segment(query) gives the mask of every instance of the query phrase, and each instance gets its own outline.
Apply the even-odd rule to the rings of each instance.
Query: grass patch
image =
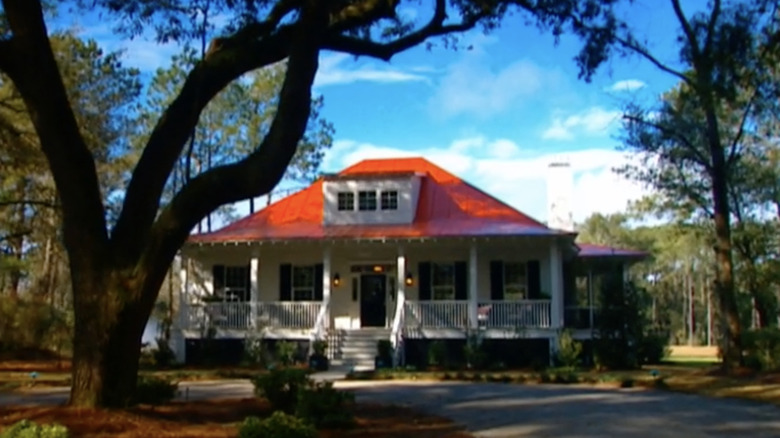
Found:
[[[268,417],[271,413],[269,405],[263,400],[251,398],[203,402],[173,403],[158,407],[145,406],[124,410],[85,410],[66,407],[22,407],[0,406],[0,430],[24,418],[41,423],[57,422],[69,428],[75,436],[85,438],[107,437],[132,438],[160,437],[193,438],[197,437],[234,438],[237,434],[240,423],[248,416]],[[354,407],[356,416],[356,428],[348,430],[326,430],[319,433],[320,438],[353,437],[386,438],[473,438],[463,428],[446,419],[427,415],[402,407],[368,404],[359,404]]]

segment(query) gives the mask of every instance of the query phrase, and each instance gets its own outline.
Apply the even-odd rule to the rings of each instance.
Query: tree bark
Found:
[[[724,321],[724,331],[720,347],[724,369],[728,371],[743,364],[741,342],[741,324],[734,289],[733,260],[731,235],[730,212],[728,201],[728,183],[727,179],[728,171],[723,148],[721,144],[717,118],[708,87],[702,99],[706,110],[709,149],[712,159],[712,187],[714,224],[716,241],[714,251],[718,268],[716,274],[715,290]]]
[[[141,298],[124,301],[121,297],[134,297],[155,296],[156,293],[148,291],[132,291],[121,284],[133,283],[122,279],[115,282],[108,283],[105,289],[99,286],[102,282],[84,286],[74,292],[74,297],[80,298],[74,305],[74,310],[79,317],[75,320],[74,351],[72,362],[72,385],[69,403],[75,406],[92,406],[121,407],[128,406],[132,401],[137,381],[141,340],[146,323],[151,313],[154,301]]]

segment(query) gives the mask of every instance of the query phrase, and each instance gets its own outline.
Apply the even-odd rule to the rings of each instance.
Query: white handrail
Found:
[[[478,316],[481,326],[489,328],[507,328],[514,327],[537,328],[547,328],[551,327],[551,300],[546,300],[493,301],[480,302],[478,306]]]

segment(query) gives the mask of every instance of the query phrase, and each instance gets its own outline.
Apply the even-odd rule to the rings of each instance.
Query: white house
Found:
[[[426,346],[433,340],[460,346],[471,332],[493,343],[497,356],[546,359],[562,327],[571,327],[579,338],[589,339],[593,325],[594,288],[605,275],[622,275],[622,266],[644,256],[640,252],[576,244],[572,229],[554,229],[509,206],[423,158],[400,159],[365,160],[336,174],[323,176],[307,188],[212,233],[193,235],[182,251],[182,296],[174,346],[180,360],[196,361],[207,331],[211,331],[211,342],[222,342],[221,358],[237,355],[246,336],[258,336],[268,340],[285,339],[307,345],[312,339],[328,339],[331,359],[372,363],[377,339],[388,339],[396,346],[397,360],[412,363],[422,362]],[[570,216],[563,215],[562,226],[570,227]],[[560,210],[565,200],[557,199],[555,209]]]

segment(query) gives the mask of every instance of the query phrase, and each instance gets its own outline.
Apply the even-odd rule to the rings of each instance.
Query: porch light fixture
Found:
[[[379,265],[375,265],[374,267],[373,265],[373,271],[379,273],[383,272],[384,269],[383,266]]]
[[[333,286],[337,287],[340,286],[340,281],[341,283],[340,277],[341,276],[337,273],[336,272],[333,278]]]
[[[411,272],[407,272],[405,279],[405,284],[409,286],[413,285],[414,282],[412,273]]]

